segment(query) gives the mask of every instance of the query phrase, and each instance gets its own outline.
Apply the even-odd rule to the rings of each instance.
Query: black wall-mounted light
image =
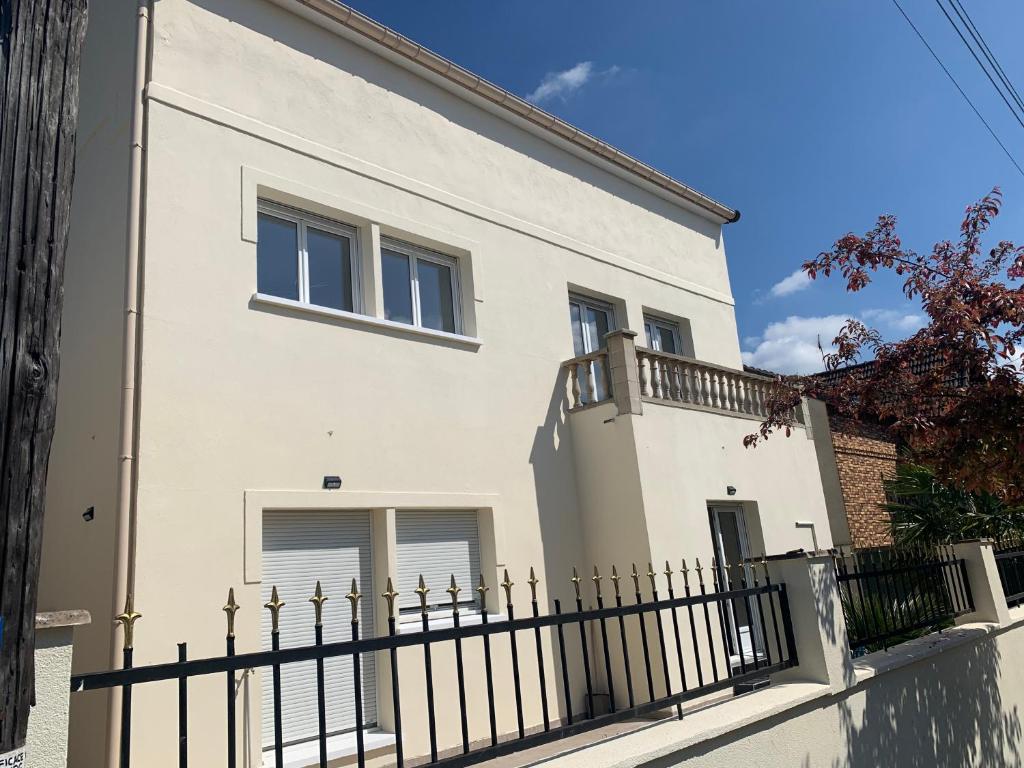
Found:
[[[727,495],[731,496],[735,496],[737,492],[735,487],[730,485],[731,486],[727,486]]]
[[[91,522],[94,518],[95,512],[95,508],[91,505],[82,515],[85,522]]]
[[[341,478],[338,476],[323,476],[323,489],[335,490],[341,488],[342,482]]]

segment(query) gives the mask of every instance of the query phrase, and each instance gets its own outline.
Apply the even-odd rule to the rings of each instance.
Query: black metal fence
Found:
[[[396,765],[468,765],[638,716],[675,707],[682,718],[682,702],[753,682],[798,664],[785,584],[771,583],[766,564],[714,565],[707,584],[698,560],[695,571],[688,571],[684,560],[679,593],[673,585],[673,572],[666,562],[664,595],[658,591],[659,576],[649,566],[650,595],[642,595],[642,578],[633,567],[633,598],[625,603],[613,568],[614,604],[607,604],[601,588],[602,578],[595,567],[591,591],[581,589],[582,580],[574,570],[575,610],[564,611],[560,599],[553,600],[553,612],[542,616],[536,594],[537,581],[531,569],[531,617],[516,618],[508,572],[503,583],[506,617],[492,621],[485,608],[474,625],[460,625],[458,589],[452,578],[452,627],[429,630],[425,586],[421,579],[422,632],[398,632],[394,607],[397,595],[390,582],[383,596],[388,608],[388,635],[364,638],[359,621],[359,593],[354,579],[348,599],[352,602],[351,641],[323,643],[320,584],[313,596],[316,643],[307,646],[280,648],[279,617],[283,604],[274,588],[270,602],[272,649],[254,653],[235,653],[234,615],[238,608],[231,591],[227,605],[228,627],[225,656],[188,661],[186,644],[179,644],[178,661],[133,668],[133,625],[139,616],[129,604],[118,619],[125,627],[124,669],[72,676],[72,691],[117,688],[121,689],[120,766],[128,768],[131,756],[133,687],[158,681],[177,681],[179,766],[186,767],[189,759],[188,681],[198,676],[223,675],[226,683],[225,718],[221,726],[227,731],[226,767],[237,766],[236,671],[265,668],[264,685],[273,686],[272,724],[275,765],[283,765],[281,670],[291,664],[316,661],[316,696],[319,719],[319,766],[328,764],[324,660],[340,657],[351,658],[357,765],[365,764],[360,656],[385,653],[389,660]],[[474,672],[486,686],[489,730],[471,735],[467,715],[467,677],[462,652],[469,643],[479,643],[485,668]],[[447,717],[458,698],[461,743],[438,744],[437,705]],[[455,647],[455,680],[435,680],[431,651]],[[402,688],[424,685],[427,710],[414,719],[402,711]],[[507,699],[509,686],[515,699],[516,724],[498,725],[494,702]],[[427,732],[423,754],[407,755],[404,746],[413,723]],[[523,687],[520,659],[522,652],[534,654],[538,686]],[[492,640],[506,638],[511,676],[499,675]],[[523,694],[539,692],[540,719],[528,725]],[[421,647],[423,653],[415,664],[399,664],[399,648]],[[558,650],[551,681],[544,660],[545,647]],[[549,712],[548,689],[560,691],[559,712]],[[642,654],[644,681],[635,683],[632,673],[638,666]],[[600,711],[593,703],[606,693],[609,704]],[[584,592],[590,592],[597,607],[584,606]],[[532,651],[518,641],[533,636]],[[202,764],[220,760],[203,753]],[[488,589],[481,578],[478,590],[482,597]],[[601,676],[608,690],[597,690]],[[613,690],[624,679],[626,690]]]
[[[851,652],[856,655],[889,647],[952,625],[955,618],[975,610],[964,561],[955,557],[951,547],[942,546],[933,548],[883,548],[835,552],[836,570]]]
[[[997,550],[995,556],[996,563],[1002,587],[1008,606],[1013,607],[1024,603],[1024,544],[1016,543],[1003,549]]]

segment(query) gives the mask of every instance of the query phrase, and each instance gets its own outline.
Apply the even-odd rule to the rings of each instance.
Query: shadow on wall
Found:
[[[1021,725],[1017,705],[1005,710],[1000,687],[1007,688],[999,645],[993,639],[983,641],[961,651],[941,654],[930,663],[914,665],[906,670],[884,675],[882,684],[869,684],[863,698],[848,697],[838,705],[838,714],[846,755],[832,761],[832,768],[875,768],[879,766],[897,766],[901,768],[961,768],[968,765],[989,768],[1008,768],[1021,765]],[[1005,663],[1019,665],[1020,659],[1009,659]]]
[[[568,398],[566,394],[565,376],[561,374],[557,378],[545,414],[544,423],[537,428],[529,459],[533,472],[540,534],[543,551],[543,571],[548,583],[544,586],[543,593],[547,599],[540,607],[541,614],[554,612],[553,602],[556,598],[561,600],[563,612],[575,611],[575,594],[570,581],[572,565],[586,566],[582,562],[584,550],[581,522],[578,515],[578,500],[573,479],[575,472],[571,447],[570,429],[567,419]],[[564,687],[559,675],[549,677],[548,683],[555,686],[559,711],[564,700]]]

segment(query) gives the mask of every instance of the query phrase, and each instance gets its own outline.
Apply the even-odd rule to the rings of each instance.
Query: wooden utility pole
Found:
[[[0,757],[23,749],[34,690],[35,619],[47,468],[55,420],[64,267],[74,170],[80,54],[86,26],[87,0],[0,0],[0,347],[0,617]]]

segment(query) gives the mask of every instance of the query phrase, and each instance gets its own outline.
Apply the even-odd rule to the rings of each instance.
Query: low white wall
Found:
[[[1017,609],[1007,627],[986,623],[968,624],[857,660],[854,665],[855,683],[837,694],[826,686],[801,682],[782,684],[686,716],[683,721],[668,721],[552,761],[559,768],[599,765],[609,768],[657,767],[716,768],[725,765],[774,766],[809,768],[947,767],[951,768],[1019,766],[1023,763],[1021,712],[1024,700],[1024,609]]]
[[[65,768],[67,760],[70,684],[74,627],[90,623],[89,613],[83,611],[61,611],[38,614],[36,622],[35,678],[35,704],[30,711],[25,753],[25,768]]]

